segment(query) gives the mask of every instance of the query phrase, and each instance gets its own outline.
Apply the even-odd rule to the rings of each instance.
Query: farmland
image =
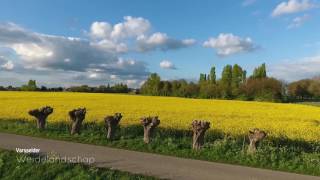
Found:
[[[320,135],[320,109],[317,107],[292,104],[284,104],[219,100],[211,100],[189,99],[169,97],[162,97],[140,96],[113,94],[68,93],[51,93],[29,92],[0,92],[0,119],[22,119],[33,120],[33,118],[27,114],[28,110],[47,105],[54,107],[54,113],[48,117],[48,123],[55,122],[69,122],[68,111],[74,108],[81,107],[86,107],[88,111],[85,121],[89,122],[96,121],[101,121],[106,115],[121,112],[123,115],[120,125],[125,126],[139,124],[139,118],[143,116],[157,115],[161,121],[160,128],[177,129],[190,129],[191,120],[197,119],[206,120],[211,122],[211,129],[232,135],[241,135],[246,134],[249,129],[258,128],[265,130],[270,137],[286,137],[290,139],[294,139],[308,141],[319,141]]]
[[[302,105],[236,101],[188,99],[181,98],[110,94],[77,93],[0,92],[0,106],[2,110],[0,114],[0,132],[4,132],[70,141],[113,147],[131,150],[155,153],[188,158],[258,167],[320,176],[319,164],[320,154],[319,139],[320,135],[319,116],[319,107]],[[200,151],[196,151],[191,148],[192,138],[191,123],[194,119],[210,121],[211,126],[205,137],[205,145]],[[145,144],[143,140],[144,129],[140,123],[140,117],[149,116],[159,116],[161,122],[150,144]],[[68,112],[77,107],[87,107],[86,117],[80,134],[70,134],[70,122]],[[34,117],[28,115],[29,110],[47,105],[53,107],[54,111],[48,118],[46,128],[42,130],[37,129]],[[120,122],[120,126],[117,131],[114,140],[107,139],[105,125],[103,120],[106,115],[114,114],[116,112],[120,112],[124,115]],[[248,129],[259,128],[265,130],[268,137],[260,143],[255,154],[246,153],[248,148]]]

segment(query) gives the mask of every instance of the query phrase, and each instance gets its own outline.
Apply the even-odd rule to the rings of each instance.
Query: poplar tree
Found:
[[[210,77],[209,75],[210,79],[210,83],[215,84],[216,84],[216,77],[215,66],[213,66],[210,71]]]
[[[241,67],[237,64],[235,64],[232,69],[232,82],[231,87],[232,85],[232,94],[235,96],[239,95],[239,89],[241,82],[242,84],[243,76],[243,71]]]
[[[226,65],[223,69],[221,80],[221,84],[223,93],[223,96],[226,98],[230,98],[232,95],[232,66],[230,65]]]

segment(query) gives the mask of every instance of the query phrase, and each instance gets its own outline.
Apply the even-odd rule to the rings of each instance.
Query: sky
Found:
[[[96,0],[92,1],[86,0],[52,0],[0,0],[0,85],[6,86],[11,85],[18,86],[25,83],[30,79],[36,79],[38,84],[51,87],[56,86],[69,86],[85,84],[94,86],[102,84],[126,83],[131,87],[139,87],[147,78],[149,74],[155,72],[159,74],[163,80],[184,79],[191,81],[196,81],[201,73],[209,72],[211,66],[215,66],[219,77],[223,67],[228,64],[239,64],[251,74],[254,68],[262,63],[266,63],[269,75],[288,82],[320,75],[320,0],[226,0],[222,1],[202,0],[197,1],[187,0]]]

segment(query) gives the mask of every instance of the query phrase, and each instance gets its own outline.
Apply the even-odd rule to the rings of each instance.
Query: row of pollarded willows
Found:
[[[193,139],[192,148],[195,150],[199,150],[203,147],[204,143],[204,139],[206,131],[210,128],[210,122],[205,121],[201,120],[194,120],[191,125],[193,133]],[[156,128],[160,123],[160,119],[156,116],[152,117],[143,117],[139,120],[144,129],[144,135],[143,140],[146,144],[150,143]],[[69,116],[72,122],[71,127],[71,135],[77,134],[81,134],[80,133],[82,126],[82,122],[84,121],[86,114],[86,108],[80,108],[69,111]],[[115,136],[116,130],[122,117],[122,113],[116,113],[113,115],[109,115],[104,118],[105,123],[105,127],[107,130],[107,139],[112,140]],[[45,128],[46,120],[49,115],[53,113],[53,108],[47,106],[29,111],[29,115],[34,116],[37,120],[37,127],[42,130]],[[258,143],[262,141],[266,137],[266,133],[263,131],[256,128],[249,132],[248,137],[250,142],[248,150],[248,153],[252,153],[256,152],[257,147]]]

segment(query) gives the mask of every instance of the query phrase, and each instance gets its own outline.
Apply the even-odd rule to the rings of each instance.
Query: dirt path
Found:
[[[107,167],[120,170],[125,171],[153,176],[161,178],[188,180],[235,180],[233,179],[242,180],[289,180],[313,180],[320,179],[320,177],[307,176],[289,173],[253,168],[210,162],[172,157],[168,156],[146,153],[131,151],[100,146],[91,145],[69,142],[39,138],[16,135],[4,133],[0,133],[0,148],[14,150],[17,148],[37,148],[44,153],[53,152],[57,153],[61,156],[74,157],[93,157],[95,161],[94,165],[100,167]]]

